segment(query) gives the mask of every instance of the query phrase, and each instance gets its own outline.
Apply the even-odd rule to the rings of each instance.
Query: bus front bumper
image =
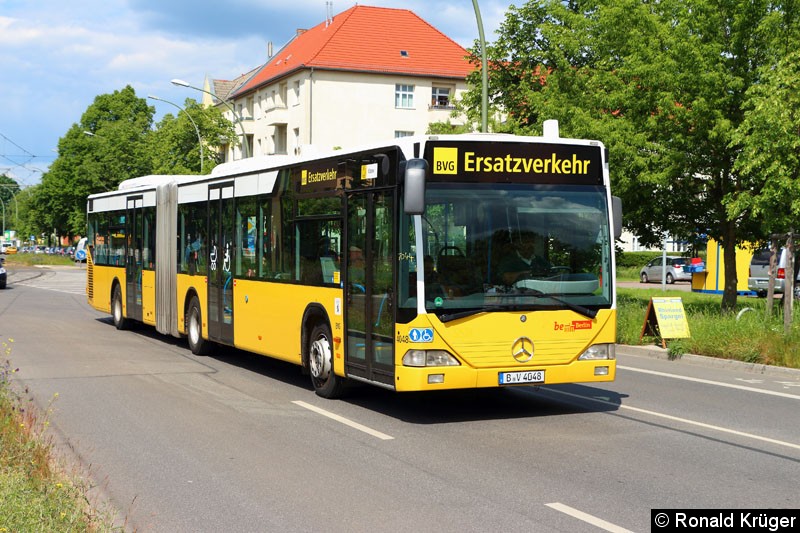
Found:
[[[616,372],[616,359],[603,360],[575,361],[562,365],[544,365],[540,367],[513,367],[477,369],[462,365],[457,367],[418,367],[396,366],[395,371],[395,387],[397,391],[421,391],[472,388],[491,388],[526,385],[544,385],[570,383],[605,382],[614,381]]]

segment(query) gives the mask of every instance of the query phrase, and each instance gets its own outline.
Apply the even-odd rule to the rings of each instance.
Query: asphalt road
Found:
[[[797,480],[800,473],[800,373],[749,368],[689,357],[672,362],[629,347],[619,347],[618,381],[600,386],[579,385],[401,395],[375,388],[358,388],[347,400],[327,401],[315,396],[307,379],[292,365],[227,349],[212,357],[193,357],[182,340],[164,337],[147,327],[121,332],[85,303],[81,269],[13,272],[7,291],[0,291],[0,339],[14,338],[10,359],[20,370],[15,376],[42,410],[49,410],[50,427],[65,454],[82,465],[96,486],[91,495],[114,506],[126,530],[167,532],[266,531],[459,531],[649,531],[652,508],[800,508]]]

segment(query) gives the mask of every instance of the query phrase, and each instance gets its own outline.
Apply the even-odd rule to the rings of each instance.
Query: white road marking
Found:
[[[327,417],[331,419],[368,434],[382,440],[392,440],[395,438],[388,435],[353,421],[341,416],[302,401],[293,401],[292,403]]]
[[[588,523],[604,530],[615,533],[632,533],[631,531],[601,519],[568,506],[557,502],[545,504],[546,506],[563,513]]]
[[[800,396],[781,392],[765,390],[752,387],[721,382],[666,373],[657,371],[647,370],[625,366],[617,365],[617,368],[631,371],[682,380],[705,384],[713,385],[769,395],[787,398],[791,399],[800,400]]]
[[[618,408],[665,419],[690,425],[747,438],[794,449],[800,450],[800,444],[783,441],[718,426],[657,412],[616,403],[596,398],[571,393],[550,388],[543,390],[577,398],[593,401]]]

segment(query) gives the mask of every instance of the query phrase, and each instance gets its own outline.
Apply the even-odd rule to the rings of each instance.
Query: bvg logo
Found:
[[[301,186],[305,186],[307,185],[308,177],[308,171],[306,170],[302,170],[301,173]]]
[[[434,174],[457,174],[458,170],[457,159],[458,161],[458,148],[434,147],[433,156]]]

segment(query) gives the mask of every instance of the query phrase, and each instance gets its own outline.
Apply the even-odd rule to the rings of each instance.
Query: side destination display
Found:
[[[459,181],[478,182],[540,183],[602,185],[602,160],[601,146],[536,143],[486,143],[441,141],[427,144],[424,157],[429,163],[431,181],[450,181],[454,175],[458,175]]]

